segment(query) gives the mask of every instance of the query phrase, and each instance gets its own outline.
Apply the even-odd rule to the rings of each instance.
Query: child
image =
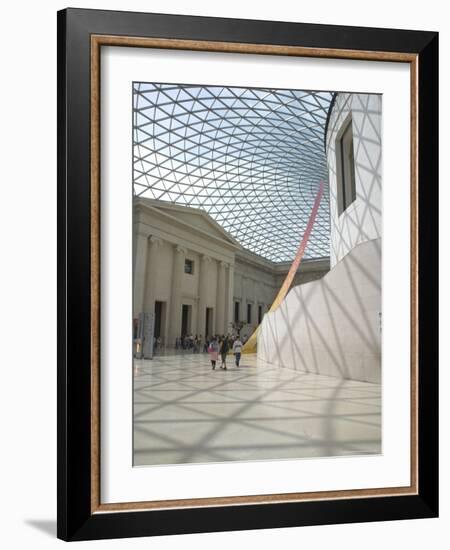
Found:
[[[210,359],[212,367],[212,370],[215,370],[216,364],[216,362],[218,358],[218,352],[219,348],[217,342],[215,338],[213,338],[210,343],[208,348],[208,352]]]

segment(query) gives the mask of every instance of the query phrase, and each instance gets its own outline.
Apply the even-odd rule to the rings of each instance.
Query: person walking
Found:
[[[237,337],[233,344],[233,346],[232,350],[235,356],[235,361],[236,367],[240,367],[239,366],[241,355],[243,345],[239,337]]]
[[[208,352],[212,367],[212,370],[215,370],[216,364],[217,359],[218,361],[218,356],[219,346],[216,339],[212,338],[208,348]]]
[[[223,336],[220,343],[221,366],[220,368],[224,370],[227,370],[226,363],[226,357],[229,350],[229,345],[228,338]]]

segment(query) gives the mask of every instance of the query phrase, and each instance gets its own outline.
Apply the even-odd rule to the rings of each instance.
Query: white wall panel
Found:
[[[330,262],[332,267],[349,252],[353,247],[362,242],[381,237],[382,185],[382,96],[374,94],[355,94],[339,93],[331,112],[327,134],[327,154],[329,173],[331,237]],[[352,117],[355,172],[356,200],[340,215],[338,214],[337,199],[337,183],[336,140],[340,130],[348,119],[350,112]]]
[[[377,383],[381,381],[381,338],[380,323],[381,301],[381,238],[357,245],[321,279],[293,287],[278,309],[265,315],[258,340],[258,357],[275,365],[315,373]]]

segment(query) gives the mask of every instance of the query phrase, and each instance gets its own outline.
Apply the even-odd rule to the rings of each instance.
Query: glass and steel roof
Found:
[[[244,247],[273,262],[291,261],[294,257],[308,220],[320,181],[329,182],[324,147],[324,134],[328,111],[334,93],[293,90],[144,83],[133,83],[133,181],[135,195],[203,209]],[[326,190],[305,255],[306,259],[329,256],[329,215],[328,194]]]

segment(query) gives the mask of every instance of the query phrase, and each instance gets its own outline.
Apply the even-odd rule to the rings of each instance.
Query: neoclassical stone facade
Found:
[[[134,319],[142,312],[155,312],[155,334],[167,348],[174,346],[176,338],[186,334],[206,336],[233,332],[238,320],[242,326],[241,335],[251,334],[268,310],[289,268],[289,264],[275,264],[245,250],[211,218],[204,211],[160,201],[139,198],[135,200],[134,211]],[[328,270],[328,260],[305,261],[297,277],[296,284],[319,278]]]

